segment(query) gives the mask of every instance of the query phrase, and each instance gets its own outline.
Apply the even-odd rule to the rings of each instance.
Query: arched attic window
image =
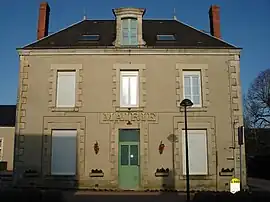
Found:
[[[122,30],[121,45],[133,46],[138,45],[138,22],[136,18],[122,18],[121,21],[122,26]]]

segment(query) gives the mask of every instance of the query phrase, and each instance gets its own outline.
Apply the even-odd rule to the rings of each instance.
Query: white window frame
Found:
[[[2,143],[0,146],[1,150],[0,151],[0,161],[3,161],[4,153],[4,139],[2,136],[0,139]]]
[[[208,151],[209,153],[208,146],[208,142],[207,131],[206,129],[196,130],[191,130],[193,129],[189,130],[188,131],[188,141],[190,141],[190,139],[189,137],[192,135],[204,135],[205,137],[205,165],[206,163],[205,171],[199,172],[192,172],[192,165],[191,167],[192,160],[190,159],[191,155],[190,157],[191,152],[190,145],[189,146],[189,174],[195,176],[205,176],[209,174],[209,156]],[[183,128],[182,133],[182,154],[183,160],[182,158],[183,172],[184,177],[186,174],[186,158],[185,141],[185,131]]]
[[[70,129],[59,130],[55,129],[57,130],[52,130],[51,133],[52,137],[52,141],[51,146],[52,144],[51,151],[51,175],[58,175],[62,176],[60,175],[72,176],[76,176],[77,172],[77,155],[78,145],[77,141],[78,131],[76,130],[71,129],[69,130]],[[71,173],[63,172],[56,172],[53,170],[53,166],[52,164],[54,155],[53,152],[53,140],[54,132],[57,132],[54,134],[57,134],[56,136],[60,136],[60,135],[56,133],[59,131],[64,132],[68,131],[71,132],[71,131],[75,133],[76,133],[75,138],[76,136],[76,148],[75,157],[76,155],[75,163],[76,167],[75,165],[75,171]],[[69,137],[68,136],[72,137],[74,136],[73,133],[71,134],[73,135],[69,134],[66,134],[65,137]],[[65,145],[61,145],[64,147],[65,147]]]
[[[139,83],[139,71],[137,70],[120,70],[120,107],[128,108],[132,108],[139,107],[139,96],[140,92]],[[136,103],[135,105],[129,104],[127,105],[121,103],[123,102],[122,99],[123,95],[122,88],[122,78],[124,77],[137,77],[137,90],[136,99]],[[130,89],[129,90],[130,92]]]
[[[200,104],[193,104],[192,108],[193,107],[202,107],[202,86],[201,75],[201,71],[199,70],[189,71],[184,70],[183,73],[183,96],[185,99],[185,76],[189,76],[190,74],[190,76],[194,75],[199,76],[199,85],[200,83],[199,87],[200,99]],[[191,84],[191,98],[193,94],[192,91],[192,82]]]
[[[76,81],[76,70],[58,70],[57,72],[56,91],[56,107],[59,108],[71,108],[75,107],[76,103],[76,84],[77,86]],[[75,83],[74,88],[74,103],[70,105],[64,105],[60,103],[59,98],[59,84],[60,86],[59,78],[59,74],[74,74]]]

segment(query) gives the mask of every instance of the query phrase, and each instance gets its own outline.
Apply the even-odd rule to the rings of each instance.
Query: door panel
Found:
[[[121,165],[124,166],[128,166],[129,164],[129,145],[123,145],[119,146],[121,147],[121,155],[120,153],[121,159]]]

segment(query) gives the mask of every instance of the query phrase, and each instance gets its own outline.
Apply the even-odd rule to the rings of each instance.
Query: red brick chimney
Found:
[[[217,38],[221,38],[220,21],[220,7],[216,5],[212,5],[209,10],[210,27],[210,31],[211,35],[217,37]]]
[[[48,35],[49,19],[50,12],[50,8],[47,2],[44,2],[40,4],[39,13],[38,25],[37,32],[37,38],[38,40],[43,38],[44,37]]]

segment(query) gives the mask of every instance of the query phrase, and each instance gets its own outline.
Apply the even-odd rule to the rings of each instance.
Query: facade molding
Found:
[[[62,55],[73,55],[71,56],[78,55],[240,55],[241,49],[184,49],[186,48],[180,49],[165,49],[143,48],[139,49],[117,48],[110,48],[100,49],[96,48],[98,49],[46,49],[32,50],[18,49],[18,52],[20,56],[39,56]]]

